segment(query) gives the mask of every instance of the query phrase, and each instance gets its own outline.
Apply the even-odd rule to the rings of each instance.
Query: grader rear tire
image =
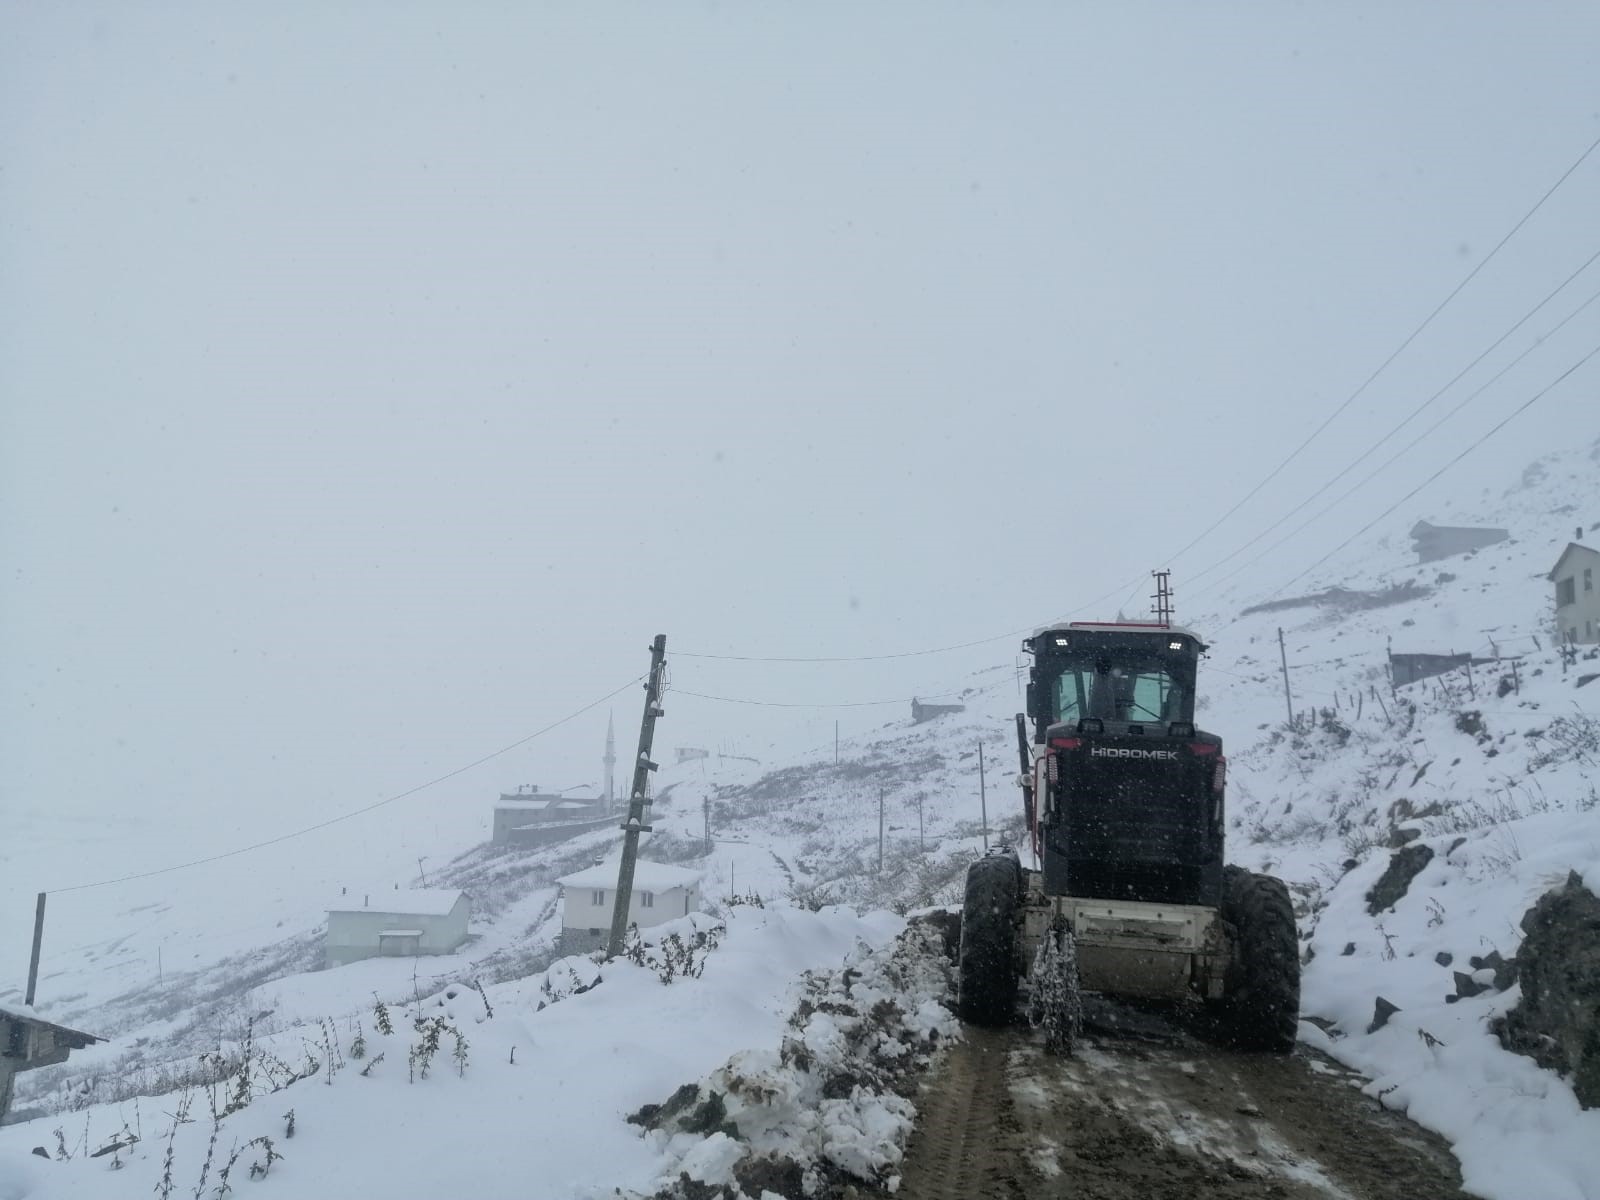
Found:
[[[1002,1026],[1013,1020],[1018,992],[1018,914],[1021,898],[1021,869],[1017,858],[1007,855],[990,855],[972,864],[967,873],[958,959],[958,1010],[962,1019],[977,1025]]]

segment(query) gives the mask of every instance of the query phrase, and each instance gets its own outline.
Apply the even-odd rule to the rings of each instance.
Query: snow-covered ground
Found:
[[[206,1046],[235,1043],[250,1017],[287,1064],[313,1052],[330,1018],[347,1055],[357,1020],[386,1061],[364,1078],[356,1066],[295,1084],[296,1137],[284,1143],[278,1102],[261,1099],[226,1120],[225,1143],[269,1134],[286,1159],[271,1168],[287,1195],[359,1194],[401,1180],[399,1195],[464,1190],[463,1180],[536,1179],[538,1195],[651,1189],[667,1157],[690,1152],[623,1123],[622,1115],[720,1069],[735,1052],[777,1053],[802,971],[829,967],[894,935],[898,918],[848,913],[957,902],[964,868],[984,843],[977,747],[984,747],[990,840],[1018,829],[1013,714],[1021,704],[1011,646],[984,667],[945,683],[967,711],[913,726],[905,709],[835,747],[812,727],[757,763],[718,755],[661,769],[647,854],[704,871],[703,893],[730,925],[701,977],[665,986],[639,966],[612,965],[603,986],[536,1010],[571,982],[544,987],[558,924],[556,876],[616,853],[611,830],[540,851],[507,853],[476,845],[477,827],[447,821],[431,845],[426,881],[473,894],[475,940],[453,957],[318,970],[320,903],[355,862],[378,885],[418,881],[396,853],[342,842],[342,863],[312,853],[303,872],[256,873],[245,856],[183,878],[130,885],[110,912],[59,904],[71,935],[53,943],[39,1003],[47,1018],[113,1037],[60,1069],[20,1077],[19,1107],[46,1114],[0,1131],[0,1198],[115,1195],[154,1188],[175,1095],[137,1102],[144,1137],[120,1173],[85,1155],[134,1117],[133,1100],[74,1111],[76,1088],[97,1077],[172,1078]],[[1600,1198],[1600,1112],[1581,1110],[1567,1082],[1498,1046],[1487,1023],[1517,1003],[1517,987],[1449,1001],[1470,957],[1517,951],[1525,909],[1572,870],[1600,891],[1600,809],[1592,734],[1600,725],[1599,660],[1563,664],[1549,640],[1549,568],[1577,525],[1600,524],[1600,442],[1547,457],[1514,479],[1460,477],[1453,501],[1401,514],[1284,596],[1269,563],[1179,612],[1210,641],[1200,720],[1228,744],[1231,858],[1284,876],[1296,892],[1306,950],[1302,1038],[1370,1076],[1369,1093],[1454,1142],[1468,1188],[1492,1200]],[[370,1029],[374,993],[398,1010],[449,983],[458,994],[445,1007],[471,1044],[465,1076],[442,1058],[427,1081],[406,1082],[409,1017],[380,1045]],[[1418,518],[1509,528],[1511,540],[1419,568],[1403,533]],[[1391,690],[1385,659],[1394,652],[1469,652],[1503,662]],[[1370,913],[1365,894],[1406,841],[1431,848],[1433,858],[1393,908]],[[198,1107],[173,1144],[182,1191],[192,1191],[211,1126]],[[672,695],[661,733],[689,745],[718,743]],[[1298,720],[1288,728],[1278,658],[1281,626]],[[29,1154],[36,1144],[56,1153],[56,1127],[74,1158],[50,1163]],[[483,1021],[483,1001],[460,983],[481,977],[497,1016]],[[167,949],[158,966],[144,934],[157,924]],[[1369,1034],[1379,995],[1399,1010]],[[728,904],[732,896],[762,896],[768,908]]]
[[[694,955],[701,973],[664,983],[659,971],[618,959],[581,993],[544,988],[544,975],[477,990],[460,986],[390,1010],[392,1034],[378,1031],[374,1002],[352,976],[338,1003],[316,986],[340,971],[284,983],[279,995],[297,1011],[327,1016],[334,1055],[316,1022],[259,1041],[253,1100],[218,1123],[214,1151],[211,1099],[225,1109],[234,1085],[191,1091],[187,1123],[175,1124],[178,1095],[87,1108],[0,1131],[0,1197],[9,1200],[163,1194],[161,1180],[171,1178],[174,1194],[209,1194],[235,1146],[246,1146],[228,1182],[239,1189],[253,1164],[267,1165],[266,1137],[283,1160],[269,1165],[277,1194],[307,1196],[406,1196],[481,1195],[612,1196],[618,1187],[648,1194],[665,1172],[675,1172],[685,1151],[626,1123],[626,1115],[719,1068],[736,1052],[776,1050],[804,985],[803,974],[865,959],[899,933],[904,922],[888,913],[862,916],[840,908],[817,912],[735,906],[719,943]],[[424,1039],[414,1019],[446,1021],[426,1077],[408,1060]],[[311,1059],[315,1073],[277,1091],[275,1084]],[[57,1128],[71,1159],[49,1160],[30,1154],[36,1144],[58,1154]],[[93,1152],[126,1137],[125,1129],[140,1135],[136,1145],[97,1157]],[[694,922],[686,918],[677,931],[691,945]],[[456,1058],[456,1032],[464,1039],[464,1064]],[[281,1063],[279,1078],[269,1072],[270,1058]],[[363,1058],[351,1053],[359,1034]]]

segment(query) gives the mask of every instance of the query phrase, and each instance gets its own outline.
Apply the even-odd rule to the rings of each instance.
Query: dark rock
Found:
[[[725,1128],[727,1113],[725,1103],[721,1094],[711,1090],[706,1100],[679,1121],[679,1128],[685,1132],[709,1135]]]
[[[1584,1108],[1600,1107],[1600,900],[1573,871],[1563,885],[1544,894],[1521,919],[1525,939],[1514,961],[1523,996],[1517,1007],[1491,1025],[1506,1048],[1530,1056],[1543,1067],[1570,1074],[1573,1090]]]
[[[31,1152],[34,1155],[44,1158],[48,1160],[50,1156],[47,1150],[41,1146],[35,1146]]]
[[[1353,956],[1356,950],[1356,944],[1348,941],[1341,952],[1341,956]]]
[[[686,1083],[677,1088],[664,1104],[647,1104],[626,1118],[627,1122],[648,1129],[657,1129],[663,1127],[693,1106],[699,1098],[699,1086],[694,1083]]]
[[[768,1153],[757,1156],[748,1156],[734,1165],[733,1173],[744,1194],[753,1197],[771,1194],[781,1197],[804,1197],[806,1193],[803,1169],[798,1162],[785,1156]]]
[[[1466,836],[1459,836],[1453,840],[1444,855],[1447,859],[1468,840]]]
[[[1379,995],[1375,1000],[1374,1018],[1367,1028],[1367,1033],[1372,1033],[1385,1026],[1394,1013],[1400,1012],[1400,1008]]]
[[[1497,970],[1503,966],[1505,962],[1498,950],[1492,950],[1486,955],[1481,956],[1475,955],[1469,957],[1469,965],[1474,971],[1486,969]]]
[[[1433,850],[1424,844],[1409,845],[1395,853],[1384,873],[1368,892],[1366,898],[1369,915],[1376,915],[1394,905],[1405,896],[1411,882],[1431,861],[1434,856]]]
[[[1386,846],[1391,849],[1397,849],[1405,846],[1422,836],[1422,831],[1414,827],[1405,826],[1393,828],[1386,839]]]
[[[1450,967],[1453,961],[1453,956],[1451,952],[1445,951],[1440,951],[1435,956],[1435,962],[1442,967]]]
[[[1458,971],[1453,972],[1456,989],[1456,996],[1462,998],[1469,998],[1487,990],[1484,986],[1476,982],[1469,974]]]

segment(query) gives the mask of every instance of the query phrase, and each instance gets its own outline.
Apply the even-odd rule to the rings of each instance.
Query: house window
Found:
[[[1584,585],[1583,591],[1588,592],[1593,591],[1593,569],[1585,567],[1583,575]]]
[[[26,1056],[27,1042],[27,1026],[23,1021],[13,1020],[8,1023],[7,1035],[5,1045],[5,1055],[9,1057],[22,1058]]]
[[[605,902],[605,890],[596,890],[592,892],[592,897],[591,901],[592,905],[597,907],[604,906]]]
[[[1558,607],[1566,606],[1575,603],[1576,597],[1576,580],[1574,576],[1557,582],[1556,599]]]
[[[640,893],[640,906],[646,908],[650,908],[654,906],[654,897],[653,892],[645,891]]]

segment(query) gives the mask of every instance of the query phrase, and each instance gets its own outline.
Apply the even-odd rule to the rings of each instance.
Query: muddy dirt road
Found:
[[[919,1122],[908,1148],[898,1196],[910,1200],[1192,1200],[1220,1196],[1240,1200],[1450,1200],[1466,1196],[1447,1144],[1359,1093],[1359,1077],[1311,1051],[1282,1056],[1231,1053],[1153,1019],[1138,1033],[1091,1030],[1071,1060],[1046,1056],[1040,1038],[1024,1028],[996,1031],[967,1027],[965,1042],[954,1047],[919,1097]]]

